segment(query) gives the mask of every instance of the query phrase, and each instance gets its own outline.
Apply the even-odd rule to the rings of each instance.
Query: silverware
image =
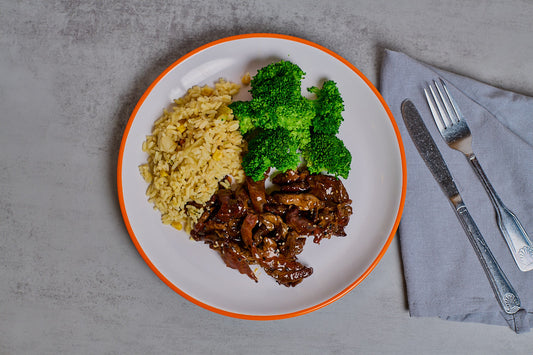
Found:
[[[533,269],[533,245],[527,233],[514,213],[505,206],[489,181],[472,149],[472,138],[470,130],[457,104],[449,92],[444,81],[440,78],[440,84],[434,80],[432,85],[428,85],[429,91],[424,89],[425,95],[435,122],[441,135],[445,141],[450,147],[463,153],[479,178],[482,182],[489,196],[496,213],[496,217],[499,228],[506,242],[517,265],[521,271],[529,271]]]
[[[408,131],[418,151],[449,201],[453,207],[459,220],[469,239],[484,270],[495,295],[497,300],[505,313],[510,314],[514,314],[520,310],[520,302],[519,297],[494,257],[466,207],[460,195],[452,177],[436,145],[421,118],[414,104],[410,100],[405,100],[401,106],[402,115]]]

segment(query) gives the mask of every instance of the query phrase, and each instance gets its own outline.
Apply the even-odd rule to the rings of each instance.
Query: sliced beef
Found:
[[[247,275],[257,283],[257,278],[250,266],[255,264],[260,266],[280,284],[289,287],[295,286],[313,273],[313,269],[299,262],[297,257],[302,251],[308,236],[313,238],[313,242],[318,243],[325,238],[347,235],[344,230],[352,213],[351,202],[342,182],[334,177],[309,173],[306,168],[295,171],[291,170],[275,176],[272,180],[279,188],[270,193],[266,192],[264,179],[256,182],[249,178],[235,190],[221,188],[204,207],[204,211],[191,232],[191,236],[196,240],[204,242],[219,253],[227,266]]]
[[[308,176],[306,180],[310,187],[310,193],[314,195],[321,200],[326,201],[330,201],[336,203],[346,202],[350,200],[347,192],[341,180],[333,176],[318,174],[313,174]]]
[[[324,202],[314,195],[310,193],[276,193],[272,195],[273,200],[279,204],[296,206],[299,210],[309,211],[316,210],[324,207]]]
[[[265,179],[256,182],[256,181],[248,177],[246,179],[246,183],[251,202],[255,211],[259,213],[263,213],[263,205],[267,202],[265,186]]]

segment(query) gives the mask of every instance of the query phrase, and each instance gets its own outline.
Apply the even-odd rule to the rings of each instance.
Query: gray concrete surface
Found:
[[[258,1],[24,1],[0,0],[0,354],[273,354],[532,354],[533,332],[518,336],[505,327],[410,318],[406,304],[398,241],[394,241],[380,264],[363,283],[342,299],[314,313],[286,320],[263,322],[245,321],[217,315],[192,304],[164,285],[140,258],[123,225],[116,195],[116,162],[122,132],[138,98],[159,73],[178,58],[202,44],[225,36],[253,32],[274,32],[302,37],[328,47],[350,60],[377,85],[383,48],[397,49],[427,62],[509,89],[533,96],[533,3],[525,0],[493,1],[387,1],[383,0],[309,1],[264,0]]]

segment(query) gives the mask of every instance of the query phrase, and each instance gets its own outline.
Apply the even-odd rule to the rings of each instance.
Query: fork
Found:
[[[497,224],[504,238],[519,269],[523,272],[533,270],[533,245],[527,233],[514,213],[509,210],[504,204],[489,181],[472,149],[472,136],[469,128],[456,102],[450,94],[444,81],[440,78],[440,83],[434,80],[424,92],[433,117],[439,131],[444,140],[450,147],[463,153],[479,178],[489,196],[496,213]]]

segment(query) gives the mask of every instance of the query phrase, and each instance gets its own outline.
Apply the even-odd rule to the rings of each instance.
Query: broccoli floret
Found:
[[[310,129],[306,128],[308,129],[293,130],[289,131],[291,136],[298,144],[300,151],[309,144],[310,140],[311,133]]]
[[[277,105],[271,101],[264,99],[253,99],[250,103],[250,109],[247,116],[234,111],[235,117],[247,127],[250,121],[256,128],[271,129],[282,127],[291,131],[298,130],[310,130],[311,122],[315,114],[315,108],[311,101],[301,96],[299,99],[295,99],[289,104]]]
[[[344,110],[344,103],[337,86],[335,82],[330,79],[323,84],[322,88],[314,87],[308,88],[308,91],[316,94],[317,98],[314,102],[316,107],[316,116],[312,119],[313,132],[318,133],[331,134],[335,135],[339,132],[339,128],[343,120],[342,113]]]
[[[250,84],[251,88],[250,92],[254,99],[266,99],[277,105],[284,105],[301,96],[301,80],[305,74],[299,66],[291,62],[282,60],[263,67],[257,73],[252,79]]]
[[[254,128],[255,126],[256,115],[255,115],[250,101],[235,101],[228,106],[232,109],[234,115],[239,121],[240,131],[243,135]]]
[[[287,61],[280,61],[261,68],[251,81],[251,88],[252,100],[245,103],[237,101],[229,105],[241,126],[241,133],[246,133],[254,128],[271,129],[281,127],[291,130],[309,129],[312,120],[315,115],[315,106],[311,101],[301,95],[301,82],[304,72],[296,65]]]
[[[311,135],[311,139],[309,144],[303,152],[303,155],[307,163],[307,167],[311,173],[317,173],[326,172],[333,175],[347,178],[349,173],[352,158],[351,154],[345,146],[342,140],[333,135],[325,134],[319,134],[315,133]]]
[[[316,114],[314,105],[310,100],[302,96],[292,101],[290,105],[281,105],[276,108],[277,121],[280,126],[290,130],[309,130],[312,121]]]
[[[250,177],[255,181],[263,179],[265,173],[271,166],[283,172],[292,169],[296,169],[300,162],[300,156],[298,151],[298,143],[291,135],[289,131],[283,128],[278,128],[273,130],[260,130],[248,143],[248,152],[244,155],[242,164],[245,174]]]

